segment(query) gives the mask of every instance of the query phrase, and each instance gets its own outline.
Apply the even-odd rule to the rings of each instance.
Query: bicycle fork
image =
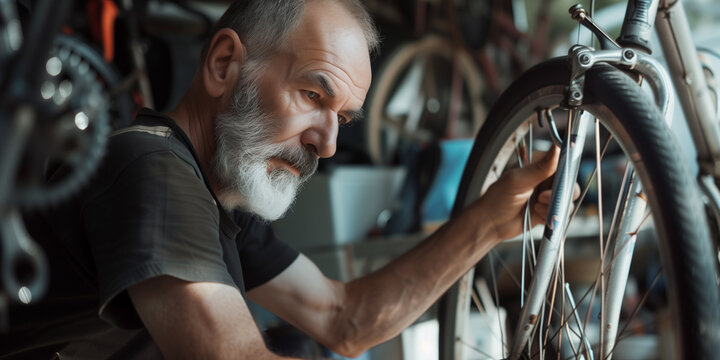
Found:
[[[545,229],[537,260],[536,271],[528,291],[527,300],[522,310],[514,335],[509,359],[518,359],[535,330],[540,318],[548,288],[554,273],[558,271],[559,259],[570,213],[573,190],[577,176],[589,117],[576,108],[571,108],[569,118],[571,122],[568,127],[570,132],[562,145],[559,161],[552,188],[553,196],[549,209],[546,221]]]
[[[553,285],[552,294],[549,300],[548,295],[552,280],[559,281],[560,261],[569,222],[573,191],[586,138],[587,125],[594,119],[577,108],[571,108],[569,113],[570,131],[563,143],[557,170],[552,188],[553,194],[546,221],[544,233],[536,265],[536,274],[527,293],[526,303],[522,310],[511,346],[509,359],[518,359],[534,337],[546,304],[551,308],[548,312],[552,314],[556,299],[568,298],[571,307],[569,311],[561,312],[560,326],[573,327],[572,331],[564,330],[573,349],[583,349],[589,358],[594,359],[584,327],[577,314],[578,310],[569,288],[559,289]],[[601,278],[595,280],[604,282],[600,287],[603,300],[601,306],[601,328],[600,339],[602,359],[609,360],[615,347],[621,308],[638,231],[646,217],[647,202],[642,193],[641,185],[636,179],[633,169],[628,165],[619,197],[620,204],[618,208],[623,215],[619,220],[615,231],[608,244],[614,244],[613,251],[603,250],[605,260],[602,264]],[[537,334],[542,344],[549,335]],[[584,360],[583,351],[578,351],[576,357]],[[571,341],[571,333],[575,335]]]

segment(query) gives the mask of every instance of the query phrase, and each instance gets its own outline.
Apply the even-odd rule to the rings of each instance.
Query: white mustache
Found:
[[[300,180],[303,182],[313,175],[316,171],[318,166],[318,158],[310,150],[300,147],[283,147],[278,150],[273,152],[272,155],[267,157],[267,159],[273,158],[273,157],[282,159],[286,161],[300,172]]]

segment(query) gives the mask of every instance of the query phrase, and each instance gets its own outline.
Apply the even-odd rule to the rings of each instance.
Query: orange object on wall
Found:
[[[103,50],[103,56],[106,61],[111,62],[114,58],[114,27],[118,12],[118,7],[113,0],[92,0],[88,2],[87,11],[91,32],[95,39],[102,44]]]

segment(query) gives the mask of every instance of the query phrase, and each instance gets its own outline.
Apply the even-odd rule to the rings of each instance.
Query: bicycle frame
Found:
[[[657,6],[657,15],[655,19],[655,24],[662,49],[670,71],[672,81],[677,93],[696,148],[701,173],[711,175],[716,179],[720,178],[720,128],[714,107],[692,37],[689,25],[681,1],[673,1],[663,0],[654,2]]]

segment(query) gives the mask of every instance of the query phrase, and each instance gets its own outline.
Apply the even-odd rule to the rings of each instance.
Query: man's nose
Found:
[[[327,158],[333,156],[336,151],[336,144],[338,133],[338,114],[329,109],[325,109],[315,118],[314,118],[310,127],[304,131],[301,140],[303,145],[312,151],[318,156],[322,158]]]

